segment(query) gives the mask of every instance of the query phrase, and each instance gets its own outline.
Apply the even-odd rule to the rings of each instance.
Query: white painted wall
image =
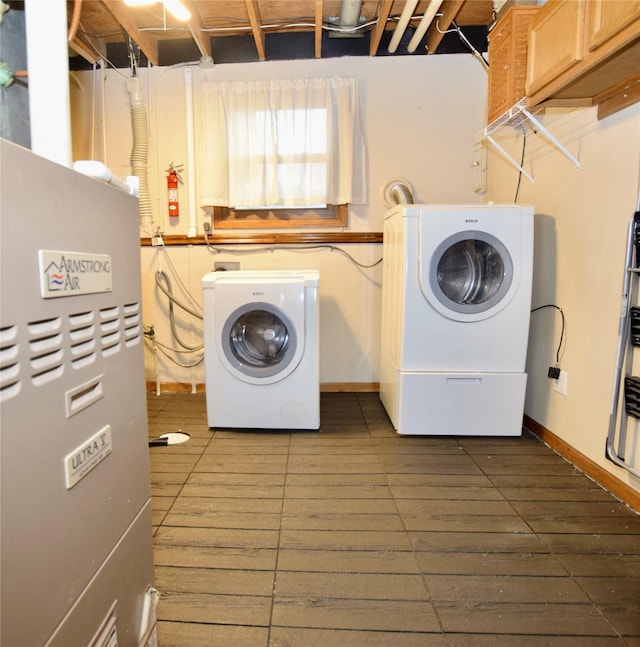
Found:
[[[533,204],[536,208],[533,306],[555,303],[562,308],[566,317],[566,343],[561,359],[561,368],[568,373],[568,393],[566,397],[553,390],[553,381],[547,377],[547,368],[554,363],[560,331],[560,317],[551,308],[532,314],[527,370],[529,374],[525,413],[592,460],[639,490],[639,481],[607,460],[604,455],[612,395],[628,223],[636,208],[640,171],[640,105],[637,104],[598,123],[595,108],[583,109],[563,116],[550,127],[550,131],[561,135],[571,152],[579,158],[580,168],[577,172],[571,163],[553,148],[534,144],[538,136],[528,136],[525,167],[534,171],[534,185],[523,178],[519,194],[519,202]],[[484,198],[498,202],[514,200],[518,174],[493,151],[488,158],[488,192]],[[516,159],[520,161],[522,142],[521,138],[506,143]],[[637,470],[640,463],[636,440],[628,456]]]
[[[415,201],[444,202],[477,202],[480,197],[473,191],[479,182],[474,164],[474,136],[484,124],[487,77],[481,65],[470,55],[327,59],[219,65],[207,71],[193,66],[197,141],[201,84],[206,80],[309,77],[352,75],[359,77],[364,117],[369,178],[369,203],[351,207],[348,228],[353,231],[381,231],[384,212],[383,187],[391,178],[404,177],[413,184]],[[244,269],[290,268],[312,268],[320,270],[321,347],[321,383],[378,381],[381,265],[368,269],[358,268],[338,252],[269,250],[250,254],[227,253],[215,254],[201,246],[142,249],[144,323],[155,327],[158,340],[174,347],[168,324],[166,300],[154,286],[154,273],[159,267],[168,272],[178,294],[177,281],[168,269],[170,260],[184,285],[197,301],[201,301],[200,279],[219,260],[240,260]],[[150,151],[150,181],[155,223],[167,234],[186,234],[189,217],[187,187],[193,180],[191,169],[184,169],[185,186],[180,189],[181,217],[177,223],[167,222],[164,171],[170,163],[186,162],[184,68],[154,68],[139,72],[149,109]],[[74,159],[97,156],[122,178],[130,172],[129,160],[132,142],[128,99],[123,71],[108,71],[103,75],[90,72],[78,74],[81,87],[71,86],[74,115]],[[157,373],[152,352],[146,352],[147,379],[163,382],[204,383],[204,367],[179,368],[157,353]],[[381,258],[382,245],[341,245],[343,249],[367,265]],[[185,340],[196,344],[202,338],[202,322],[180,315],[180,329]],[[197,213],[198,233],[202,233],[203,213]],[[184,355],[184,363],[191,363],[193,358]]]

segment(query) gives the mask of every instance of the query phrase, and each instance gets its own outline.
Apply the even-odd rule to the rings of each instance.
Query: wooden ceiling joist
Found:
[[[123,0],[99,0],[107,12],[119,23],[129,36],[140,48],[150,62],[154,65],[158,65],[158,49],[156,41],[146,33],[141,31],[134,23],[131,18],[129,8],[124,4]]]
[[[198,3],[193,0],[183,0],[183,3],[189,11],[191,15],[188,25],[193,39],[200,52],[203,57],[211,57],[212,54],[210,38],[203,35],[203,26],[197,5]]]
[[[382,0],[377,19],[377,23],[370,37],[370,56],[376,56],[386,25],[392,6],[394,0]]]
[[[323,0],[315,0],[315,16],[314,39],[315,46],[314,49],[314,54],[316,59],[320,59],[322,52],[322,42],[323,20]]]
[[[258,0],[245,0],[245,4],[251,28],[257,50],[259,61],[266,61],[265,38],[261,25]]]
[[[81,19],[82,26],[70,47],[92,63],[105,56],[107,46],[132,39],[153,65],[159,65],[159,43],[190,38],[196,45],[203,57],[213,57],[212,51],[221,38],[242,36],[251,32],[259,61],[266,61],[266,31],[289,32],[314,32],[313,56],[319,59],[323,57],[324,26],[342,13],[342,0],[181,0],[192,16],[186,25],[177,21],[162,8],[159,0],[149,6],[135,7],[126,5],[124,0],[82,0]],[[401,15],[407,6],[412,6],[408,23],[414,28],[430,5],[429,0],[361,0],[361,15],[369,29],[369,56],[377,56],[386,33],[395,30],[395,17],[392,23],[389,17]],[[444,0],[440,9],[441,15],[433,21],[426,35],[428,54],[436,53],[446,31],[454,20],[460,27],[489,25],[493,19],[493,0]],[[192,48],[182,46],[171,49],[173,57],[192,56]],[[74,3],[68,2],[71,24]]]
[[[442,15],[440,18],[435,18],[428,30],[426,44],[428,54],[435,53],[447,30],[456,18],[466,0],[445,0],[440,8]]]
[[[90,36],[86,33],[81,22],[75,35],[69,45],[71,49],[81,56],[92,65],[96,63],[101,58],[106,60],[106,45],[103,39]]]

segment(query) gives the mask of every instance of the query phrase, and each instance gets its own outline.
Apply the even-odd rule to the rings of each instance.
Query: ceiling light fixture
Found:
[[[186,22],[190,20],[191,16],[190,12],[187,9],[179,0],[162,0],[161,4],[163,4],[165,9],[177,19],[181,21]],[[132,7],[149,6],[147,5],[155,4],[156,0],[124,0],[125,4]]]
[[[191,16],[190,12],[187,9],[179,0],[163,0],[164,7],[177,19],[183,22],[186,22],[190,20]]]

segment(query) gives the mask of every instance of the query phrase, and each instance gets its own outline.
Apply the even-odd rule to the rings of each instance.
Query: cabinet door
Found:
[[[547,85],[582,59],[584,44],[585,12],[585,0],[549,0],[540,8],[532,26],[530,37],[527,82],[527,95],[532,95]]]
[[[511,35],[511,21],[508,16],[505,21],[500,22],[489,36],[489,58],[490,62],[489,79],[488,122],[491,122],[507,110],[514,103],[510,91],[513,85],[513,63],[514,59],[513,42]]]
[[[640,0],[592,0],[589,4],[589,25],[586,36],[589,50],[593,51],[616,36],[633,22],[640,20]]]

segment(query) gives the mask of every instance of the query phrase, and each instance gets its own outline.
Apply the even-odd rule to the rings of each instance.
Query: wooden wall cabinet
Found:
[[[532,23],[529,44],[526,90],[528,107],[532,108],[543,103],[561,105],[599,105],[604,108],[602,116],[640,100],[640,0],[548,0],[539,10]]]
[[[623,31],[630,27],[635,26],[635,33],[639,36],[640,28],[640,1],[634,0],[600,0],[589,3],[589,20],[587,32],[587,45],[590,51],[593,51],[617,38],[624,37]]]
[[[509,9],[499,21],[489,35],[489,60],[488,123],[492,122],[503,114],[516,103],[525,97],[525,84],[527,73],[527,53],[530,27],[538,7],[516,7]]]
[[[531,27],[529,46],[530,50],[526,87],[527,97],[537,97],[545,91],[550,92],[557,80],[579,62],[582,58],[584,46],[584,17],[586,5],[583,1],[569,0],[550,1],[541,8]]]

